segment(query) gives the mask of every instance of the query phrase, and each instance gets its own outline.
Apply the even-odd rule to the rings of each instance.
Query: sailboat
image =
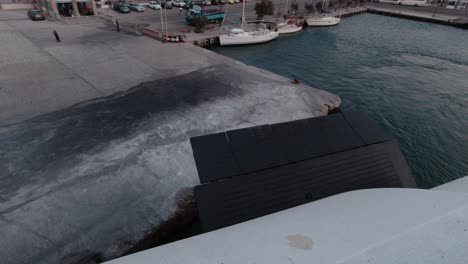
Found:
[[[285,22],[278,23],[277,26],[277,32],[280,34],[289,34],[298,32],[302,30],[302,22],[291,20],[285,14]],[[288,7],[288,1],[286,1],[286,10]]]
[[[262,43],[270,41],[278,37],[280,33],[267,29],[258,29],[250,31],[244,30],[245,18],[245,1],[243,1],[242,14],[242,21],[241,28],[235,28],[231,30],[229,34],[221,35],[219,37],[220,45],[224,46],[229,45],[241,45]]]
[[[306,20],[308,26],[330,26],[337,25],[341,20],[342,19],[338,17],[334,17],[330,15],[321,15],[323,16],[318,16],[310,17],[307,19]],[[322,11],[324,8],[325,0],[322,0]]]
[[[302,29],[302,23],[300,22],[289,21],[285,22],[279,23],[277,25],[277,32],[280,34],[289,34],[301,31]]]

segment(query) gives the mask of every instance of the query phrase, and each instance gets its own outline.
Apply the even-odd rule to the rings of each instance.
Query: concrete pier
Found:
[[[424,7],[402,6],[398,6],[390,4],[377,4],[369,4],[368,8],[368,12],[376,14],[385,15],[421,21],[452,26],[465,29],[468,29],[468,12],[461,10],[452,10],[444,8],[434,7]]]
[[[0,21],[0,180],[2,184],[0,188],[0,255],[5,263],[74,263],[69,260],[99,255],[101,260],[119,256],[161,223],[172,215],[183,192],[198,184],[198,177],[189,142],[189,137],[233,129],[324,115],[341,104],[338,96],[303,85],[295,85],[288,79],[188,44],[164,44],[125,28],[118,33],[111,23],[103,22],[75,25],[47,21],[33,22],[26,18],[22,20],[15,14],[15,19]],[[62,41],[57,43],[52,33],[53,29],[57,31]],[[0,13],[1,18],[7,18],[12,13]]]

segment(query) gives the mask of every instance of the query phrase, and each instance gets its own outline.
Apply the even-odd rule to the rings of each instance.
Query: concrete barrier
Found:
[[[161,32],[154,29],[152,29],[148,27],[140,27],[142,34],[155,39],[157,40],[161,40],[162,35]]]

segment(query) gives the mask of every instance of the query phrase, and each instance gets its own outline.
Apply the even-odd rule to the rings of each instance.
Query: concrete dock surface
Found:
[[[468,11],[465,10],[451,9],[435,6],[407,6],[397,5],[386,3],[368,3],[368,8],[369,12],[374,13],[398,17],[429,22],[437,23],[452,26],[468,29]]]
[[[272,73],[252,67],[189,44],[164,44],[131,31],[117,32],[111,23],[98,21],[94,23],[70,25],[61,22],[39,21],[18,18],[19,12],[0,22],[0,183],[0,253],[2,263],[72,263],[73,256],[99,255],[102,260],[119,256],[171,215],[176,210],[180,192],[198,184],[198,177],[189,142],[190,137],[244,127],[325,115],[341,103],[338,96],[303,85],[293,85],[290,80]],[[58,31],[62,42],[56,42],[52,30]],[[4,11],[0,11],[0,17],[6,18]]]

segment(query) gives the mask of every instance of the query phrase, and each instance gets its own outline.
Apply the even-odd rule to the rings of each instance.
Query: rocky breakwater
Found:
[[[120,255],[174,214],[186,190],[199,183],[197,172],[189,141],[190,137],[233,129],[324,115],[341,104],[339,97],[324,91],[301,85],[292,84],[289,80],[269,72],[226,59],[224,64],[213,65],[180,75],[142,83],[129,90],[106,97],[91,100],[15,124],[0,126],[0,232],[2,236],[0,244],[0,254],[4,263],[70,263],[79,256],[99,254],[104,260]]]

